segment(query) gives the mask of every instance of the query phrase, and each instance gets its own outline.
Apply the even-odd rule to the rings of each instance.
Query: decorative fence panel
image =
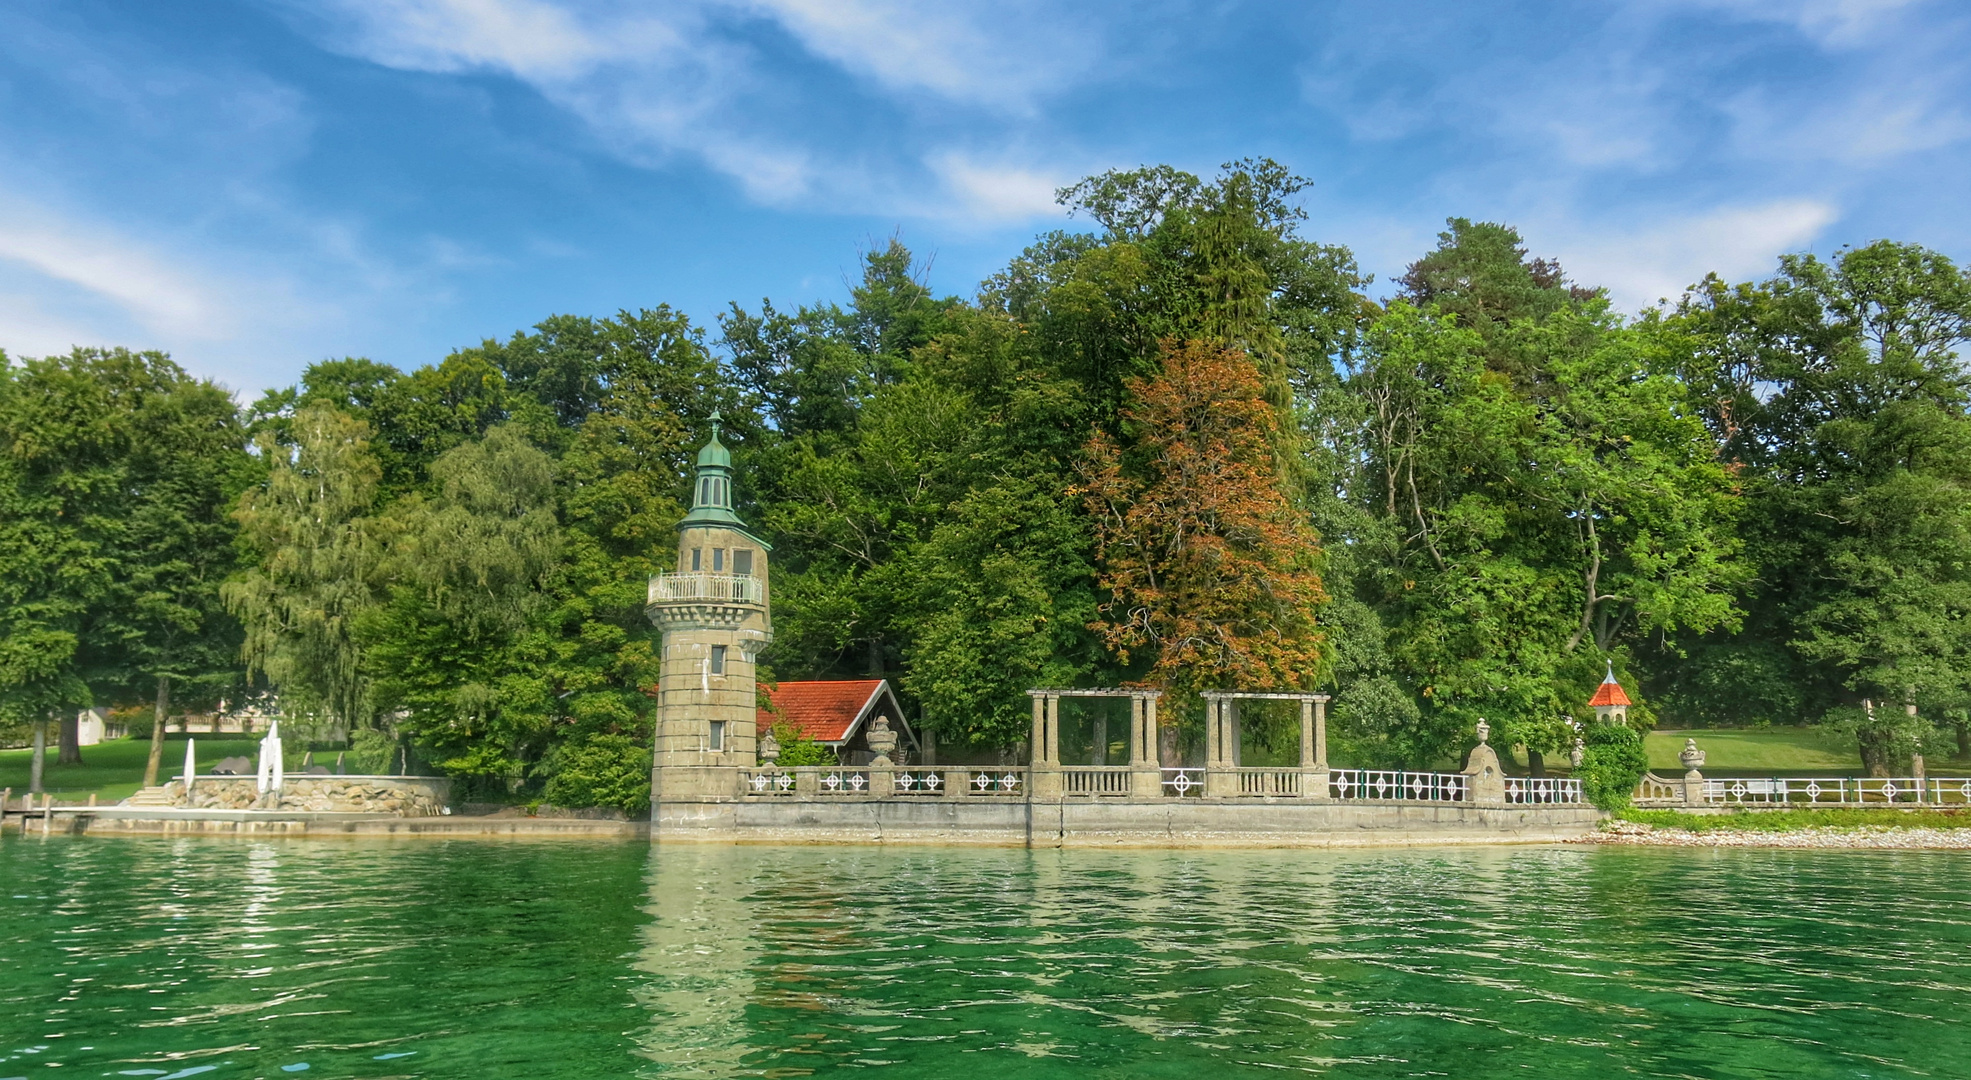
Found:
[[[749,796],[793,796],[797,785],[796,776],[792,772],[775,768],[746,769],[745,790]]]
[[[1204,770],[1200,768],[1163,768],[1161,772],[1162,778],[1161,787],[1163,795],[1173,797],[1202,797],[1204,789]]]
[[[1581,780],[1569,778],[1540,778],[1508,777],[1505,782],[1507,803],[1519,805],[1552,804],[1579,804],[1584,802]]]
[[[824,797],[843,796],[861,796],[871,794],[871,779],[868,769],[824,769],[819,770],[817,794]]]
[[[900,797],[944,797],[952,780],[944,770],[918,768],[913,770],[899,770],[892,775],[893,794]],[[961,774],[957,782],[962,786],[967,780]]]
[[[1131,794],[1130,771],[1125,767],[1097,766],[1069,766],[1063,768],[1063,790],[1066,795],[1077,797],[1126,797]]]
[[[1244,796],[1275,796],[1296,797],[1302,794],[1301,773],[1297,770],[1241,768],[1239,772],[1239,795]]]
[[[1334,770],[1330,775],[1330,785],[1333,796],[1338,800],[1469,802],[1469,778],[1463,774],[1423,773],[1394,770]]]
[[[967,795],[973,797],[1024,797],[1026,792],[1025,783],[1027,770],[1023,768],[996,767],[959,770],[951,775],[951,779],[964,778]]]

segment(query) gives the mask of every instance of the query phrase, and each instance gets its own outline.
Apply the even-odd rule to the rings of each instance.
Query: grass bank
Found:
[[[149,739],[125,738],[82,748],[83,765],[56,766],[56,749],[51,745],[47,752],[44,789],[63,802],[83,801],[92,793],[102,802],[116,802],[139,790],[149,751]],[[201,773],[222,758],[237,756],[252,758],[259,752],[257,738],[227,738],[193,735],[197,763]],[[28,789],[32,750],[0,750],[0,787],[11,787],[17,798]],[[186,736],[170,734],[166,739],[160,781],[183,770]]]
[[[1616,815],[1620,820],[1662,828],[1678,829],[1696,833],[1717,832],[1789,832],[1813,829],[1900,828],[1971,829],[1971,813],[1954,809],[1928,810],[1905,810],[1882,808],[1824,808],[1791,810],[1735,810],[1729,813],[1699,814],[1675,810],[1630,809]]]
[[[1661,774],[1681,774],[1683,770],[1678,758],[1688,738],[1694,738],[1707,755],[1704,772],[1723,774],[1786,774],[1838,772],[1858,776],[1862,769],[1857,747],[1852,739],[1840,739],[1819,728],[1775,728],[1755,729],[1656,730],[1645,737],[1645,749],[1651,768]]]

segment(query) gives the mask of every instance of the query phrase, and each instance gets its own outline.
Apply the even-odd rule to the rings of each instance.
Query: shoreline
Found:
[[[1699,831],[1623,821],[1608,821],[1592,833],[1567,841],[1576,844],[1699,848],[1840,849],[1863,850],[1971,850],[1971,829],[1910,826],[1813,826],[1784,831],[1725,829]]]

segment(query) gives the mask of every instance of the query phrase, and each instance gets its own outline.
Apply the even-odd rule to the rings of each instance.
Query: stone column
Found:
[[[1160,768],[1156,759],[1155,698],[1145,694],[1131,694],[1132,728],[1130,799],[1160,798],[1162,793]]]
[[[1051,694],[1046,699],[1046,760],[1050,765],[1058,767],[1060,763],[1060,732],[1059,728],[1060,694]]]
[[[1204,795],[1208,797],[1236,797],[1238,778],[1232,767],[1233,752],[1229,743],[1232,736],[1231,699],[1215,697],[1207,699],[1207,754]]]
[[[1325,741],[1324,717],[1317,718],[1321,703],[1310,699],[1302,699],[1300,703],[1301,737],[1301,797],[1325,801],[1331,797],[1330,777],[1326,762]]]
[[[1059,694],[1047,693],[1036,697],[1036,742],[1032,757],[1033,764],[1027,785],[1029,798],[1036,801],[1057,801],[1064,796],[1064,783],[1059,767],[1058,719],[1059,709]]]
[[[1030,748],[1029,761],[1030,767],[1037,768],[1042,766],[1046,743],[1046,708],[1045,695],[1038,693],[1031,693],[1032,709],[1032,733],[1029,743]]]

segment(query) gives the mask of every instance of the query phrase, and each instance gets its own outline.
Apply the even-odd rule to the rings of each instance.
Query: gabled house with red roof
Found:
[[[757,728],[763,733],[777,723],[788,723],[806,737],[834,749],[843,765],[866,765],[874,756],[866,740],[867,727],[878,715],[886,717],[899,742],[891,757],[898,764],[923,763],[924,747],[917,732],[906,721],[898,700],[886,679],[783,682],[767,693],[772,706],[758,709]]]

